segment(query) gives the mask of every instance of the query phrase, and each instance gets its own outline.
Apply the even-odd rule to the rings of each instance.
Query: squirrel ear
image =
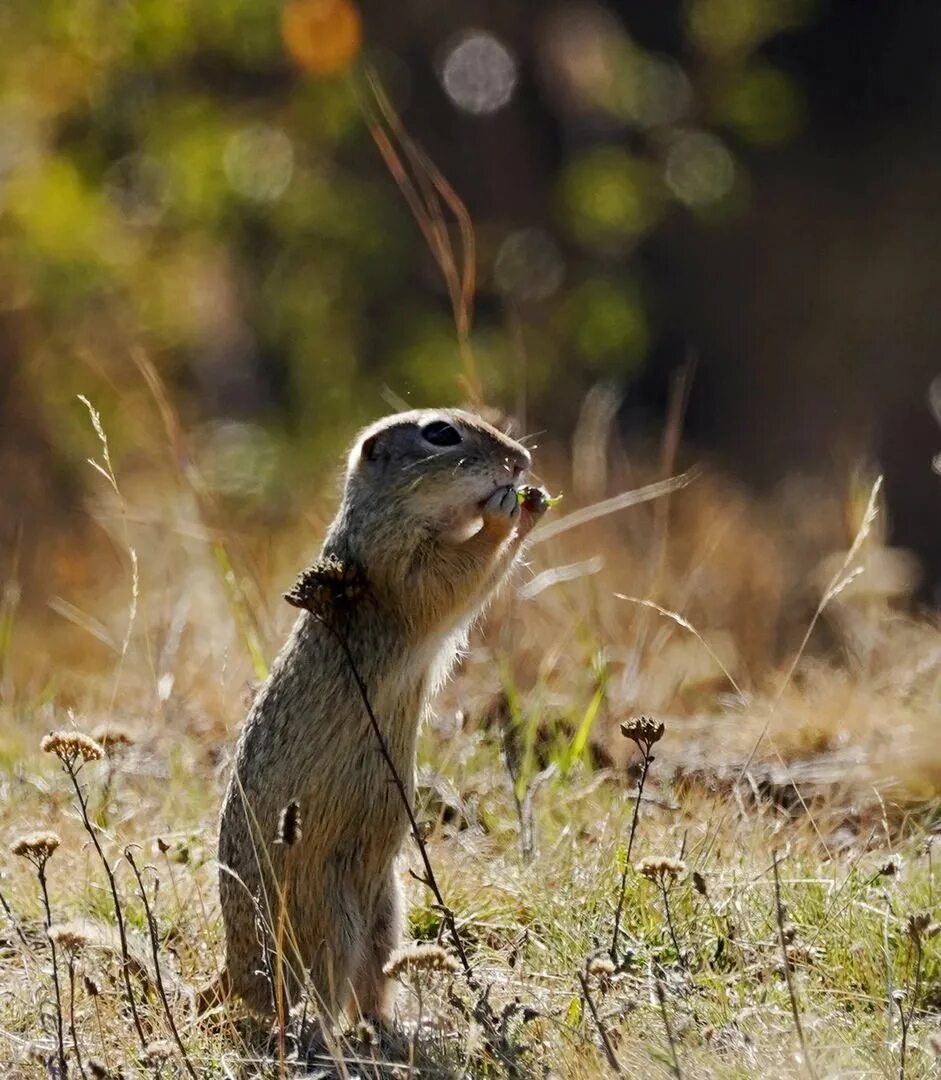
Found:
[[[383,456],[378,452],[379,432],[364,441],[361,448],[361,455],[364,460],[374,461]]]

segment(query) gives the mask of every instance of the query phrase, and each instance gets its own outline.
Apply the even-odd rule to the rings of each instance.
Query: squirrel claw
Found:
[[[516,489],[511,485],[506,485],[495,490],[482,506],[481,511],[485,523],[497,523],[510,525],[515,522],[520,513],[520,506]]]

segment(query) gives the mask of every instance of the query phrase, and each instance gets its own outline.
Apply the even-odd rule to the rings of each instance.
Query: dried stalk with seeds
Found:
[[[664,722],[657,723],[647,716],[634,717],[621,725],[622,735],[635,743],[642,754],[641,772],[633,810],[627,850],[625,855],[615,916],[610,953],[613,961],[618,964],[618,944],[620,925],[626,893],[627,879],[631,863],[631,855],[638,822],[645,784],[650,766],[655,759],[652,753],[652,747],[662,738],[665,731]]]
[[[51,907],[48,892],[45,866],[62,841],[56,834],[49,832],[31,834],[21,837],[12,844],[10,850],[13,855],[26,858],[36,869],[44,911],[44,928],[49,942],[52,962],[52,975],[55,1000],[58,1067],[62,1077],[67,1076],[67,1064],[64,1042],[64,1027],[61,992],[58,969],[58,959],[55,939],[50,934],[52,924]]]
[[[83,764],[89,761],[101,759],[104,755],[104,749],[89,736],[79,732],[53,732],[43,738],[40,744],[42,751],[56,754],[70,779],[75,793],[83,825],[91,840],[108,880],[121,948],[121,967],[126,996],[130,1007],[135,1028],[142,1048],[146,1048],[148,1042],[144,1032],[134,995],[130,977],[131,959],[128,946],[124,915],[115,876],[101,845],[97,829],[90,819],[88,811],[88,799],[79,782],[78,774]]]

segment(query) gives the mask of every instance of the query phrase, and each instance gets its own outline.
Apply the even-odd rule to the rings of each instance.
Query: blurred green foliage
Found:
[[[417,228],[366,130],[358,70],[326,80],[293,68],[281,40],[281,5],[273,0],[9,0],[0,10],[0,262],[5,309],[17,327],[9,350],[52,442],[69,453],[82,418],[71,397],[87,391],[101,407],[118,451],[134,441],[134,416],[115,407],[126,394],[145,395],[130,353],[143,347],[170,384],[188,424],[218,421],[204,445],[219,489],[262,495],[267,480],[308,466],[356,422],[381,410],[382,387],[416,404],[458,400],[461,362],[446,298]],[[585,5],[544,13],[529,45],[538,49],[538,99],[559,131],[561,155],[556,169],[537,169],[533,204],[549,208],[537,226],[476,214],[482,254],[479,270],[481,311],[472,343],[488,397],[509,405],[522,381],[532,403],[574,402],[597,377],[627,379],[638,371],[657,332],[636,252],[671,214],[692,211],[706,218],[742,199],[740,146],[789,139],[801,126],[800,89],[757,52],[770,37],[810,16],[809,5],[792,0],[688,0],[678,17],[683,61],[642,48],[610,10]],[[365,61],[393,74],[391,91],[409,129],[422,133],[424,102],[410,97],[402,59],[376,34],[364,8]],[[438,161],[460,193],[463,179],[450,160]],[[516,339],[502,314],[510,308],[520,332]]]

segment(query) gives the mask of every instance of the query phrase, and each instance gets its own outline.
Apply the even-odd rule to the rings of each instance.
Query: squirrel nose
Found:
[[[518,479],[522,474],[530,468],[531,464],[531,456],[527,451],[522,450],[514,454],[513,458],[505,458],[505,463],[508,469],[512,474],[514,480]]]

